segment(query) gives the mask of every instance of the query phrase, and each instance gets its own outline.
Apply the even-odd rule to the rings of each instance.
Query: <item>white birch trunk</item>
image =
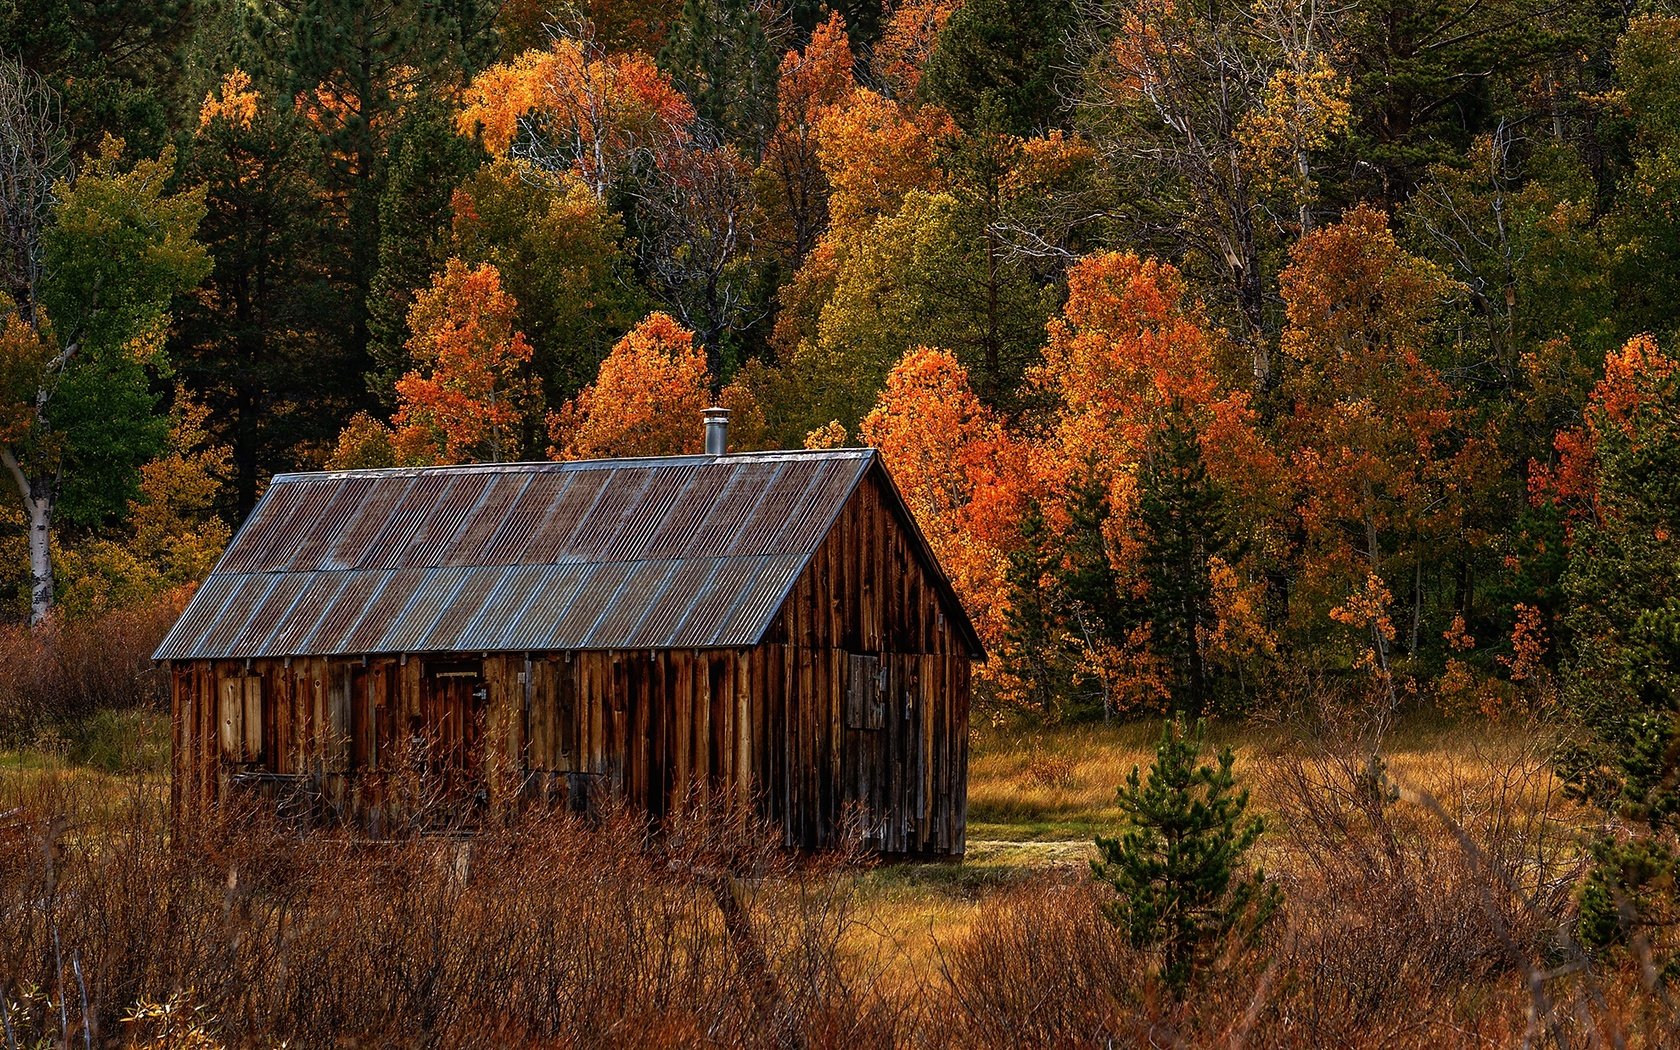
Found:
[[[32,627],[44,623],[51,614],[54,598],[54,577],[51,556],[51,529],[56,500],[50,483],[28,478],[11,449],[0,449],[0,461],[12,476],[20,495],[27,519],[27,538],[30,578],[30,609],[29,622]]]

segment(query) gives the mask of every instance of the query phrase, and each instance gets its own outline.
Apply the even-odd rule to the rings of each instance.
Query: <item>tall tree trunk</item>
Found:
[[[29,622],[32,627],[44,623],[50,616],[54,600],[54,577],[51,556],[51,525],[56,502],[53,485],[49,479],[28,478],[11,449],[0,449],[0,461],[12,476],[17,487],[26,513],[28,529],[27,538],[30,578],[30,609]]]

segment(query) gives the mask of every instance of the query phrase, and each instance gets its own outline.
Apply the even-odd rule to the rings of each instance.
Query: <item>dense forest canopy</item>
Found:
[[[1544,699],[1563,665],[1612,698],[1650,692],[1616,656],[1640,610],[1672,601],[1663,573],[1630,591],[1624,578],[1677,560],[1667,526],[1628,533],[1629,461],[1665,483],[1680,274],[1680,14],[1577,0],[1395,2],[1046,0],[608,0],[550,5],[524,0],[57,0],[0,8],[1,161],[0,568],[12,620],[90,616],[193,584],[277,470],[695,451],[706,404],[732,407],[735,448],[878,445],[994,653],[982,682],[988,698],[1060,719],[1134,710],[1245,711],[1276,702],[1288,675],[1318,675],[1391,708],[1415,701],[1491,712]]]

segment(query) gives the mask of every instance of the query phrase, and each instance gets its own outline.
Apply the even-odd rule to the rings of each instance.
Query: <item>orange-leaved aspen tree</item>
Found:
[[[1633,337],[1619,350],[1606,356],[1603,375],[1593,387],[1584,410],[1582,425],[1560,431],[1554,436],[1555,460],[1552,464],[1530,463],[1529,496],[1534,504],[1557,503],[1570,521],[1602,521],[1604,516],[1599,500],[1597,449],[1606,428],[1615,428],[1632,437],[1631,422],[1648,400],[1649,392],[1680,367],[1680,363],[1663,351],[1652,336],[1644,334]]]
[[[1411,653],[1420,634],[1424,567],[1451,558],[1463,545],[1462,513],[1478,482],[1480,442],[1462,432],[1463,414],[1452,391],[1431,359],[1440,335],[1438,323],[1457,287],[1439,268],[1399,247],[1382,212],[1361,206],[1298,242],[1280,279],[1287,320],[1280,346],[1290,368],[1283,387],[1294,409],[1280,425],[1292,449],[1302,543],[1296,584],[1304,600],[1291,605],[1302,612],[1334,603],[1345,611],[1351,602],[1368,611],[1338,620],[1368,628],[1376,671],[1387,678],[1391,644],[1400,639]],[[1404,632],[1382,628],[1373,611],[1391,591],[1410,614]]]
[[[1018,541],[1017,524],[1035,488],[1025,446],[1012,438],[995,412],[984,405],[970,386],[967,372],[950,352],[920,346],[910,351],[891,371],[874,409],[863,420],[860,431],[866,443],[879,448],[917,521],[988,644],[996,645],[1002,637],[1008,555]]]
[[[959,5],[956,0],[899,0],[888,15],[879,40],[874,45],[873,58],[876,75],[891,91],[894,97],[908,99],[916,97],[926,63],[933,51],[941,31]]]
[[[452,258],[430,288],[419,294],[410,313],[409,354],[419,367],[396,383],[400,403],[393,419],[395,452],[399,461],[414,463],[518,460],[526,448],[525,423],[536,414],[538,392],[527,371],[533,353],[523,334],[515,329],[516,303],[502,288],[498,270],[488,263],[472,268]]]
[[[803,50],[788,50],[780,65],[776,97],[777,122],[755,176],[766,217],[767,237],[796,268],[815,244],[828,220],[828,186],[818,158],[816,131],[820,117],[855,87],[852,53],[841,15],[837,12],[817,27]]]
[[[694,454],[701,450],[700,413],[713,403],[713,379],[694,334],[666,313],[656,312],[641,321],[615,345],[601,365],[596,380],[549,417],[550,458],[565,460],[608,457]],[[747,426],[732,427],[735,447],[748,446],[764,424],[751,394],[741,385],[732,384],[716,399]]]
[[[1216,660],[1234,661],[1267,648],[1256,615],[1263,587],[1249,553],[1265,544],[1234,543],[1234,536],[1266,536],[1280,470],[1250,405],[1242,351],[1210,323],[1176,267],[1129,253],[1101,253],[1082,260],[1069,271],[1069,297],[1060,316],[1051,321],[1045,359],[1032,376],[1048,402],[1056,405],[1054,424],[1035,460],[1051,489],[1064,497],[1067,604],[1091,672],[1105,681],[1112,702],[1122,707],[1172,701],[1191,710],[1204,704]]]
[[[895,213],[906,194],[915,189],[934,190],[944,185],[937,161],[937,143],[941,138],[954,134],[957,129],[944,112],[933,105],[909,112],[901,104],[860,86],[824,112],[817,128],[818,157],[831,188],[829,203],[832,234],[846,237],[865,231],[878,218]]]
[[[696,119],[692,105],[645,53],[610,53],[595,37],[587,22],[562,24],[549,49],[529,51],[477,74],[465,91],[457,126],[464,134],[478,133],[492,154],[520,152],[553,167],[573,170],[603,201],[639,153],[659,154],[685,135]]]
[[[1210,323],[1176,267],[1129,253],[1102,253],[1084,258],[1068,272],[1069,295],[1060,316],[1051,320],[1043,365],[1034,370],[1033,381],[1058,405],[1055,443],[1064,476],[1091,455],[1113,466],[1131,467],[1139,462],[1175,405],[1191,414],[1210,458],[1209,470],[1235,485],[1245,476],[1258,484],[1271,469],[1242,380],[1240,354]]]

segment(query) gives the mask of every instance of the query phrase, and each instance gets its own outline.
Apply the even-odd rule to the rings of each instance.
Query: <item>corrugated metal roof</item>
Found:
[[[278,475],[156,653],[156,659],[218,659],[363,653],[732,647],[756,644],[770,626],[798,576],[865,475],[880,466],[872,449],[375,470]],[[951,612],[979,652],[972,630],[889,480],[885,486],[950,600]]]

